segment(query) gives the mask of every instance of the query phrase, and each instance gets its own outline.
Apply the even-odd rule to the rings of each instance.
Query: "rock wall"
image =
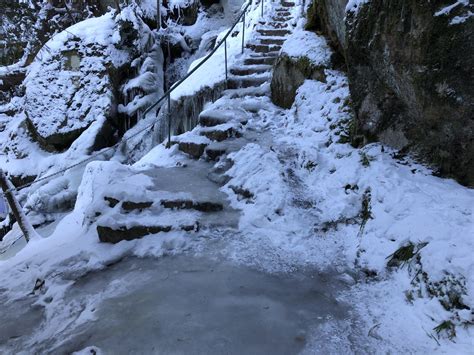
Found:
[[[474,15],[474,5],[464,2],[447,1],[387,0],[370,1],[362,6],[355,12],[349,12],[345,18],[344,6],[347,0],[316,0],[308,14],[308,27],[322,31],[330,38],[346,59],[352,97],[356,114],[356,130],[364,142],[381,141],[397,149],[409,150],[436,167],[443,176],[454,177],[463,184],[474,186]]]
[[[329,1],[314,1],[309,7],[307,13],[308,20],[306,27],[307,30],[312,30],[323,31],[327,36],[333,46],[337,49],[339,53],[344,54],[347,43],[345,17],[345,10],[348,0],[333,0]]]

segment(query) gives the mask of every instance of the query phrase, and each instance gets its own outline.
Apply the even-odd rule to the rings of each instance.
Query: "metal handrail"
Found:
[[[229,36],[234,28],[239,23],[241,18],[243,18],[243,28],[245,28],[245,13],[252,3],[250,0],[242,12],[238,17],[232,26],[223,38],[212,51],[205,56],[203,60],[187,74],[181,79],[172,85],[171,88],[166,91],[160,99],[159,99],[144,112],[143,115],[147,114],[148,112],[159,104],[165,99],[179,86],[185,81],[205,63],[209,60],[220,47],[222,44],[226,44],[226,41]],[[244,38],[242,41],[242,52],[244,45]],[[261,0],[262,6],[263,9],[263,0]],[[243,37],[244,35],[244,29],[243,31]]]
[[[172,85],[158,100],[143,112],[143,117],[166,99],[168,100],[168,146],[170,145],[171,127],[171,116],[170,112],[171,100],[171,93],[185,81],[205,63],[209,60],[220,47],[225,43],[226,81],[227,79],[227,48],[226,41],[229,36],[237,24],[243,19],[242,40],[242,54],[244,50],[245,20],[245,15],[253,0],[249,0],[248,4],[246,5],[229,30],[223,38],[211,52],[207,54],[201,62],[177,82]],[[143,132],[153,127],[156,122],[153,123],[145,127],[125,138],[123,136],[120,141],[113,145],[82,160],[68,166],[54,173],[42,177],[36,180],[2,192],[0,190],[0,195],[5,195],[12,192],[21,190],[34,184],[48,180],[65,172],[86,163],[91,161],[95,158],[105,154],[111,151],[123,143],[134,138]],[[264,0],[260,0],[261,4],[261,12],[263,17],[264,4]]]

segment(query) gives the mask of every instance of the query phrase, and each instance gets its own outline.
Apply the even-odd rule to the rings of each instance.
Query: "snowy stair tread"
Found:
[[[158,214],[142,214],[130,216],[118,213],[101,219],[97,222],[97,230],[100,242],[117,243],[121,241],[139,239],[151,234],[155,234],[165,232],[169,232],[174,230],[179,231],[194,231],[199,229],[198,217],[198,213],[186,211],[176,211],[166,210]]]
[[[279,45],[256,44],[255,44],[247,44],[247,48],[251,49],[252,50],[257,53],[263,53],[278,52],[281,48],[281,46]]]
[[[225,90],[223,94],[230,98],[254,97],[260,97],[268,95],[270,92],[270,84],[271,83],[267,82],[262,85],[257,87],[251,87]]]
[[[228,204],[216,188],[210,188],[209,184],[224,184],[226,175],[209,172],[204,175],[191,167],[207,163],[199,158],[210,160],[218,160],[224,155],[237,151],[249,143],[249,137],[244,135],[243,127],[256,113],[269,108],[270,83],[272,67],[276,60],[287,35],[291,33],[290,28],[286,22],[291,19],[290,8],[294,6],[293,2],[283,1],[270,18],[259,23],[253,42],[246,44],[248,51],[241,62],[231,68],[226,87],[220,98],[199,114],[198,125],[193,130],[172,137],[170,144],[177,144],[179,150],[190,156],[189,164],[181,168],[154,168],[143,173],[152,177],[155,185],[150,193],[135,200],[132,198],[120,201],[110,197],[104,198],[111,208],[107,214],[98,216],[97,229],[100,241],[111,243],[141,238],[147,235],[177,231],[195,232],[204,225],[221,225],[223,219],[229,212]],[[196,172],[197,175],[191,184],[186,177]]]
[[[233,76],[235,77],[230,77],[227,83],[227,88],[230,89],[234,89],[254,87],[258,87],[260,86],[269,80],[269,76]]]
[[[267,36],[278,37],[282,37],[287,35],[291,33],[290,30],[284,29],[278,29],[260,28],[262,29],[257,29],[257,31],[260,35]]]
[[[233,75],[241,76],[245,76],[249,75],[256,74],[268,73],[272,68],[272,66],[264,64],[260,64],[262,65],[251,65],[237,66],[233,68],[230,69],[230,73]]]
[[[243,110],[235,109],[209,109],[202,112],[199,116],[199,122],[201,126],[207,127],[211,127],[231,122],[237,122],[242,124],[246,124],[249,118],[249,114]]]
[[[241,125],[237,123],[226,123],[210,127],[204,127],[199,130],[200,135],[202,135],[213,141],[223,141],[229,138],[236,137],[241,137]]]

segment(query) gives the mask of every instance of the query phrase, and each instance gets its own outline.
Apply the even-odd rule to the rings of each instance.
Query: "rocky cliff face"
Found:
[[[369,1],[359,6],[358,11],[345,11],[347,0],[317,0],[308,10],[308,28],[324,32],[346,60],[349,73],[351,91],[356,117],[357,132],[364,142],[379,140],[397,149],[409,150],[428,162],[434,164],[442,175],[455,177],[462,183],[474,186],[474,6],[467,1],[441,1],[389,0]]]

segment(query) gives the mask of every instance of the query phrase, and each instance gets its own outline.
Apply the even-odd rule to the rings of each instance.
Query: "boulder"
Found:
[[[130,63],[145,50],[144,41],[140,41],[140,23],[129,8],[121,13],[117,14],[112,13],[80,22],[57,35],[47,42],[31,65],[24,82],[25,88],[25,114],[27,118],[27,125],[32,137],[47,151],[65,151],[94,122],[99,121],[104,122],[96,137],[93,149],[99,149],[116,141],[114,134],[119,126],[116,106],[123,100],[119,89],[132,74]]]
[[[290,108],[295,100],[296,92],[300,85],[307,79],[319,80],[324,82],[326,78],[324,70],[331,65],[332,52],[325,39],[311,32],[297,32],[288,38],[281,49],[281,53],[276,62],[274,68],[271,85],[271,96],[273,103],[284,108]]]

